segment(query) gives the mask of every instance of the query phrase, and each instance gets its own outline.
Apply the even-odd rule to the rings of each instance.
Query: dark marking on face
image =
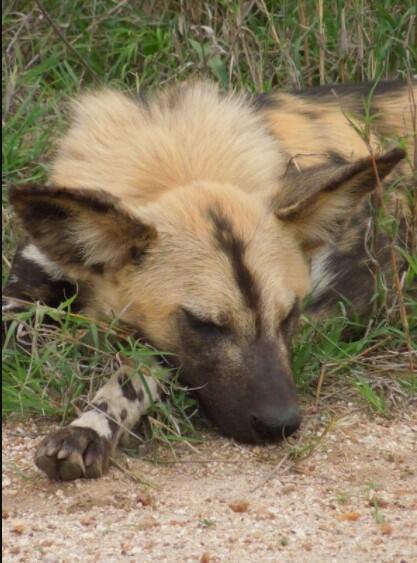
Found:
[[[124,407],[121,412],[120,417],[122,422],[126,420],[127,416],[127,411]]]
[[[136,401],[138,398],[136,391],[129,376],[125,375],[119,375],[118,378],[118,382],[120,386],[123,396],[127,399],[131,401]]]
[[[90,268],[93,273],[97,275],[102,275],[104,272],[105,267],[104,263],[96,263],[98,264],[93,264]]]
[[[227,317],[222,324],[222,319],[218,317],[215,321],[208,317],[203,317],[195,315],[193,312],[182,306],[179,311],[179,316],[182,322],[182,326],[184,326],[184,319],[186,328],[191,330],[194,336],[198,334],[205,342],[216,340],[231,333],[230,321]]]
[[[251,273],[244,261],[244,257],[246,249],[244,242],[234,234],[230,223],[224,214],[221,209],[209,208],[208,215],[214,226],[214,236],[218,246],[228,257],[231,263],[234,277],[248,307],[256,313],[256,330],[259,335],[261,331],[261,318],[259,309],[260,305],[260,294],[258,286]]]
[[[140,389],[137,394],[137,399],[138,397],[139,402],[142,402],[144,398],[144,393],[143,389]]]
[[[131,246],[129,250],[130,258],[133,264],[139,266],[143,261],[144,255],[144,251],[139,248],[136,246]]]

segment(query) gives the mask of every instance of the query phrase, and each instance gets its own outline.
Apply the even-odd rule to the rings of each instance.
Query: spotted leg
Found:
[[[158,398],[158,386],[153,378],[136,374],[129,367],[123,367],[98,391],[87,411],[69,425],[46,436],[37,449],[35,456],[35,464],[52,479],[69,480],[83,477],[92,478],[101,476],[107,470],[111,456],[123,433],[131,429],[146,411],[152,401]],[[7,285],[3,291],[3,313],[16,312],[24,310],[28,301],[39,301],[53,308],[76,293],[77,287],[30,242],[20,246],[15,254]],[[82,310],[82,296],[78,293],[72,304],[73,310]],[[7,331],[9,323],[5,319],[3,337]],[[30,336],[28,342],[23,342],[29,349],[31,345]]]
[[[46,436],[37,449],[35,456],[35,464],[51,478],[64,481],[82,478],[98,478],[107,471],[111,457],[122,435],[133,427],[147,411],[151,403],[159,398],[158,385],[152,377],[135,374],[131,368],[121,367],[98,392],[86,411],[69,425]]]

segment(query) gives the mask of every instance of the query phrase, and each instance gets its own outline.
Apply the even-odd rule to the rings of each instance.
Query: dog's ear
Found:
[[[66,273],[71,276],[84,277],[92,272],[100,272],[103,268],[116,269],[130,262],[139,262],[145,250],[157,236],[156,228],[143,224],[140,219],[125,210],[118,199],[108,193],[94,190],[74,190],[58,187],[24,185],[12,187],[9,192],[10,201],[21,224],[29,236],[40,250]]]
[[[378,180],[377,174],[381,180],[390,173],[397,163],[406,156],[402,149],[394,149],[374,158],[368,157],[357,160],[351,163],[344,163],[337,165],[331,164],[309,169],[303,171],[291,170],[283,177],[284,185],[282,190],[274,203],[274,210],[277,217],[295,231],[296,236],[305,250],[309,250],[331,239],[331,235],[345,218],[350,216],[364,196],[376,188]]]

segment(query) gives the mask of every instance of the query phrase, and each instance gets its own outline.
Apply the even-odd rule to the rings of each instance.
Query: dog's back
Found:
[[[296,160],[296,165],[302,168],[334,161],[336,163],[369,155],[370,149],[378,153],[385,138],[395,139],[402,138],[409,141],[417,134],[416,121],[417,81],[409,84],[402,81],[386,81],[378,84],[368,83],[353,85],[336,85],[322,86],[291,94],[276,92],[261,94],[256,100],[257,107],[264,116],[270,129],[279,141],[281,149],[291,158]]]
[[[391,192],[387,203],[391,211],[396,210],[398,226],[397,233],[397,245],[404,249],[413,242],[408,235],[413,213],[409,206],[410,199],[401,188],[404,178],[406,187],[417,168],[417,123],[416,118],[417,80],[409,83],[401,81],[387,81],[376,84],[335,85],[323,86],[292,94],[274,92],[259,95],[255,102],[287,157],[288,183],[291,193],[303,187],[302,179],[312,171],[316,174],[327,174],[329,169],[353,160],[382,152],[385,145],[400,142],[408,152],[408,158],[395,167],[396,190]],[[351,210],[339,232],[335,234],[331,244],[323,248],[313,256],[312,265],[313,290],[308,308],[309,316],[328,317],[338,302],[344,300],[347,308],[363,315],[369,311],[376,284],[375,271],[385,276],[386,287],[392,287],[392,269],[389,240],[383,231],[375,232],[373,243],[369,239],[371,232],[369,228],[371,211],[367,201],[362,199],[359,208]]]

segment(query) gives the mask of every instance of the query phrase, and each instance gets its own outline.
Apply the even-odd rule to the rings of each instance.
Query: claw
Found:
[[[91,428],[70,426],[61,429],[47,436],[40,444],[35,455],[35,463],[39,469],[45,473],[50,479],[66,481],[82,478],[99,478],[108,470],[111,449],[111,445],[109,441],[99,436],[97,432]]]

